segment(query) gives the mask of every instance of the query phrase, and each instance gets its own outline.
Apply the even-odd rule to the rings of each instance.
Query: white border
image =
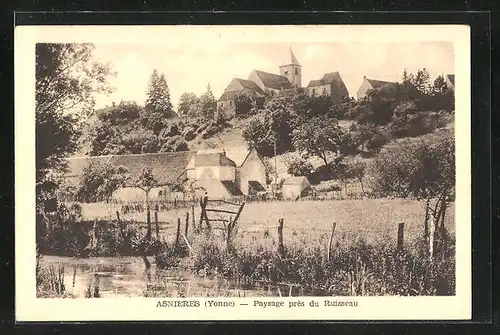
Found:
[[[15,215],[16,321],[142,320],[384,320],[428,320],[471,319],[471,204],[470,51],[470,30],[468,26],[448,25],[369,25],[363,26],[331,25],[326,26],[86,26],[18,26],[15,30]],[[156,43],[167,34],[169,43],[181,43],[191,39],[207,44],[236,42],[312,42],[328,42],[345,43],[377,40],[381,42],[414,41],[448,41],[454,43],[455,53],[456,102],[456,148],[457,170],[456,225],[456,297],[341,297],[328,299],[341,301],[356,300],[359,307],[306,307],[311,300],[322,301],[327,299],[310,297],[298,299],[307,303],[305,308],[287,308],[288,302],[299,298],[282,298],[286,307],[254,308],[254,298],[232,298],[236,303],[236,307],[218,308],[156,308],[158,298],[37,299],[35,289],[35,116],[35,79],[35,42],[70,42]],[[280,298],[258,298],[259,301],[275,301]],[[207,299],[195,299],[200,301],[202,307]],[[246,302],[250,306],[239,306]]]

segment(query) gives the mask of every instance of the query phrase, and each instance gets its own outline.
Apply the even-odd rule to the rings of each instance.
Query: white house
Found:
[[[205,193],[212,198],[223,198],[244,195],[250,195],[266,189],[266,172],[264,163],[255,149],[249,150],[244,147],[201,150],[196,152],[192,151],[128,155],[117,155],[86,157],[68,158],[69,170],[65,176],[67,183],[75,188],[79,187],[86,166],[92,162],[117,166],[123,166],[127,168],[128,181],[125,187],[118,189],[113,196],[114,199],[124,202],[145,201],[145,192],[134,186],[134,181],[144,168],[149,168],[158,183],[150,192],[150,200],[168,199],[175,197],[179,198],[179,193],[173,191],[173,186],[181,186],[184,190],[182,197],[191,197],[198,192]]]

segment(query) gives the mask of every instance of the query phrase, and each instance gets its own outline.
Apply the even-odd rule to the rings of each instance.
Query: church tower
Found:
[[[290,82],[294,87],[299,88],[301,87],[301,66],[298,61],[290,47],[291,62],[290,64],[282,65],[279,67],[280,75],[285,76]]]

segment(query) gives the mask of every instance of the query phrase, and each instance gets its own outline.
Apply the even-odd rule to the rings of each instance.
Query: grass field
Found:
[[[265,235],[276,236],[279,218],[284,218],[284,233],[285,239],[290,241],[304,239],[315,241],[325,238],[330,235],[333,222],[336,222],[335,236],[341,239],[351,239],[361,236],[370,242],[376,242],[380,240],[396,240],[398,223],[405,222],[405,241],[410,241],[423,234],[424,202],[412,200],[390,199],[369,199],[365,200],[302,201],[250,203],[246,204],[239,219],[238,232],[243,238],[254,240]],[[184,229],[186,214],[192,209],[185,208],[158,212],[158,219],[167,240],[175,234],[178,217]],[[85,220],[116,218],[115,212],[119,209],[119,205],[109,205],[101,203],[94,204],[82,204],[82,215]],[[445,222],[445,226],[450,233],[455,232],[455,225],[454,204],[448,210]],[[134,220],[138,222],[146,222],[146,214],[142,212],[122,215],[122,220]],[[199,223],[200,207],[195,205],[195,223]]]

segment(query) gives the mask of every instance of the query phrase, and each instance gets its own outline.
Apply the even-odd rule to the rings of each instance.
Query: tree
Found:
[[[146,153],[154,153],[158,152],[158,139],[154,132],[147,129],[140,128],[138,129],[132,129],[126,133],[122,134],[121,140],[121,144],[126,148],[127,153],[135,154]]]
[[[365,163],[361,161],[353,161],[348,164],[348,166],[349,174],[352,178],[357,180],[360,184],[363,195],[365,193],[363,180],[366,172],[366,163]]]
[[[150,205],[149,194],[152,188],[156,187],[158,184],[158,182],[154,176],[151,169],[145,167],[137,177],[134,182],[134,186],[140,189],[145,192],[146,203],[147,213],[147,231],[146,238],[151,238],[152,229],[151,224],[150,209]]]
[[[293,142],[296,149],[303,153],[308,157],[313,156],[317,156],[323,160],[325,166],[328,166],[328,153],[338,153],[339,145],[343,135],[343,132],[336,119],[331,119],[324,117],[315,117],[307,120],[293,130]]]
[[[121,166],[117,167],[109,164],[105,164],[94,162],[92,162],[86,166],[83,171],[83,176],[80,182],[80,185],[76,193],[77,199],[84,202],[96,202],[105,200],[107,203],[116,190],[123,186],[126,180],[126,174],[127,170],[126,167]]]
[[[107,78],[113,74],[109,64],[103,64],[92,59],[94,46],[90,44],[71,44],[37,43],[35,51],[36,55],[35,75],[36,83],[35,103],[36,122],[36,188],[37,202],[40,203],[53,196],[60,182],[60,177],[67,167],[66,158],[78,149],[81,132],[81,116],[90,114],[94,105],[94,93],[111,93]]]
[[[208,119],[210,119],[214,118],[216,112],[217,104],[216,100],[211,90],[211,88],[209,84],[208,84],[206,92],[200,96],[198,103],[197,109],[198,111],[198,115]]]
[[[437,77],[436,77],[433,83],[433,93],[436,94],[443,94],[446,92],[447,88],[446,82],[443,76],[441,75]]]
[[[424,69],[419,69],[417,72],[412,78],[411,82],[414,87],[420,92],[425,95],[429,94],[431,90],[430,77],[430,75],[426,68],[422,68]]]
[[[198,103],[199,103],[199,99],[194,93],[190,92],[188,93],[184,93],[180,96],[177,111],[180,116],[196,116]]]
[[[372,173],[372,188],[375,193],[382,196],[392,196],[405,198],[411,196],[421,199],[425,199],[435,218],[436,226],[440,223],[442,232],[444,233],[444,219],[449,202],[453,199],[455,188],[455,143],[452,133],[445,133],[445,135],[435,136],[429,140],[414,142],[406,142],[383,152],[376,156],[372,163],[371,169]],[[427,216],[425,222],[427,226]]]
[[[175,116],[170,98],[170,92],[164,74],[160,75],[156,69],[155,69],[151,75],[147,90],[147,98],[142,116],[143,124],[157,135],[164,126],[167,119],[171,118]]]
[[[306,160],[302,159],[295,159],[289,162],[287,172],[292,175],[295,176],[304,176],[308,177],[313,173],[314,169],[313,165]]]
[[[297,124],[297,116],[289,101],[283,98],[275,97],[267,101],[262,113],[251,119],[243,129],[242,134],[249,147],[254,147],[261,155],[269,157],[274,156],[274,148],[276,144],[276,153],[281,154],[293,150],[292,137],[292,130]]]

